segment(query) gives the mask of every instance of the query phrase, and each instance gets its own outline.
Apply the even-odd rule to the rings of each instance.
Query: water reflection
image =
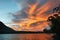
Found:
[[[0,40],[52,40],[52,36],[54,35],[50,34],[0,34]]]

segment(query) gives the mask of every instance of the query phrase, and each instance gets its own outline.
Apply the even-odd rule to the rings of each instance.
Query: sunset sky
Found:
[[[30,30],[33,29],[33,30],[37,30],[40,29],[40,28],[43,29],[44,26],[48,24],[44,23],[45,21],[41,21],[47,19],[47,15],[49,15],[50,13],[52,14],[51,12],[53,8],[57,7],[59,5],[60,2],[60,0],[57,1],[57,0],[0,0],[0,21],[2,21],[4,24],[11,26],[11,24],[15,24],[16,23],[16,27],[18,26],[19,29],[19,25],[21,27],[22,30],[26,30],[24,29],[24,26],[25,28],[30,29]],[[37,23],[38,26],[35,27],[35,26],[33,25],[34,27],[33,27],[31,29],[30,24],[34,24],[34,23]],[[35,13],[36,16],[35,17],[33,16],[34,14]],[[12,26],[15,26],[15,25],[12,25]],[[33,8],[32,7],[33,7]],[[41,15],[42,15],[42,16]],[[35,19],[35,20],[34,19]],[[38,24],[39,24],[39,25]],[[25,27],[26,26],[26,27]],[[41,26],[41,27],[40,26]],[[43,27],[42,27],[43,26]],[[16,29],[16,28],[15,28]],[[36,28],[36,29],[35,29]],[[19,30],[20,30],[20,29]]]

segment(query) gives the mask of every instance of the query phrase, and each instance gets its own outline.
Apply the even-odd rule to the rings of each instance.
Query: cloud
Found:
[[[45,17],[46,17],[52,13],[53,8],[57,7],[59,4],[60,3],[60,0],[57,1],[57,0],[47,0],[45,1],[45,0],[18,0],[19,3],[18,4],[21,4],[21,6],[23,9],[15,13],[15,14],[12,14],[14,18],[12,19],[13,22],[15,22],[15,23],[20,23],[20,22],[28,21],[29,20],[30,22],[35,22],[30,25],[30,26],[36,26],[35,28],[32,29],[33,31],[34,29],[37,30],[40,30],[39,27],[43,29],[43,27],[40,27],[40,26],[39,27],[37,27],[38,25],[36,24],[36,22],[32,21],[33,19],[31,21],[31,15],[28,14],[28,13],[24,12],[24,10],[27,10],[30,9],[29,6],[31,6],[32,5],[34,7],[33,4],[37,2],[38,4],[36,10],[35,11],[32,9],[34,12],[33,14],[37,14],[38,17],[40,18],[39,20],[41,19],[47,19]],[[38,24],[40,24],[41,26],[43,26],[43,25],[45,26],[44,24],[46,23],[43,24],[43,22],[40,21],[38,21]],[[38,13],[35,13],[37,9],[40,9],[38,10],[39,14]],[[41,15],[43,15],[43,17],[42,18],[40,18],[41,17]],[[27,30],[27,29],[22,29],[22,30]],[[35,20],[36,16],[34,17]],[[28,5],[28,4],[31,4],[31,5]],[[40,15],[40,13],[42,14]],[[30,17],[29,19],[28,17]],[[27,3],[29,3],[27,4]],[[29,11],[28,12],[29,12]],[[39,17],[40,16],[40,17]],[[44,18],[43,18],[44,17]],[[25,23],[26,24],[26,23]],[[41,23],[42,23],[42,24]],[[37,26],[36,25],[37,25]],[[29,28],[28,28],[29,29]],[[36,28],[36,29],[35,28]],[[31,29],[30,30],[31,30]]]

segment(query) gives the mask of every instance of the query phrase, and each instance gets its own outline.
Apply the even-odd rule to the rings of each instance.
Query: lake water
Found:
[[[52,40],[53,38],[52,39],[53,34],[46,34],[42,33],[44,34],[40,33],[42,34],[0,34],[0,40],[50,40],[48,39]]]

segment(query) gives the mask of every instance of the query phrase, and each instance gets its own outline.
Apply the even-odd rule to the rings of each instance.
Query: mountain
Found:
[[[16,32],[14,30],[10,28],[5,25],[3,25],[5,24],[0,21],[0,33],[9,33]]]

